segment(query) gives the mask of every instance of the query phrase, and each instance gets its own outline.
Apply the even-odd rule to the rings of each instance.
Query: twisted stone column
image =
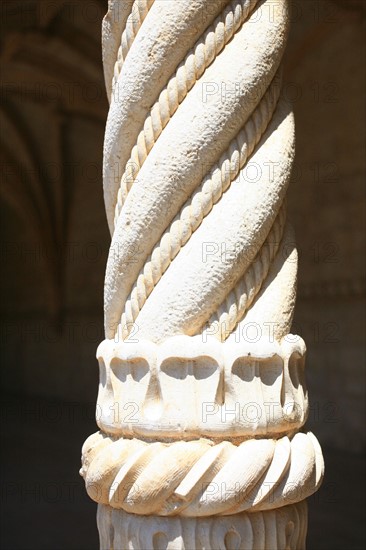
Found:
[[[317,490],[323,475],[322,453],[314,435],[301,431],[309,408],[304,376],[305,345],[301,338],[290,334],[296,291],[297,256],[292,231],[286,219],[285,197],[294,157],[294,123],[291,109],[281,96],[281,63],[288,27],[287,0],[141,0],[129,1],[111,0],[103,25],[104,69],[110,108],[106,127],[104,157],[104,198],[112,239],[105,280],[105,339],[97,350],[101,375],[96,416],[100,431],[86,439],[82,453],[82,472],[89,496],[99,503],[98,524],[102,549],[279,549],[304,548],[307,518],[305,498]]]

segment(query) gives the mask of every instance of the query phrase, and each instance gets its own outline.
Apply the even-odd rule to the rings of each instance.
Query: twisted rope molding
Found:
[[[176,243],[167,242],[167,253],[162,248],[163,258],[157,258],[157,264],[150,266],[149,256],[156,251],[156,243],[161,241],[166,232],[166,227],[182,208],[183,203],[196,195],[197,189],[202,182],[198,171],[193,172],[195,160],[200,159],[207,166],[212,166],[221,153],[230,143],[240,130],[240,119],[248,120],[272,83],[280,65],[282,46],[273,49],[265,55],[267,45],[262,52],[260,45],[252,50],[250,45],[253,37],[253,26],[248,23],[241,27],[208,70],[205,77],[210,83],[225,73],[221,70],[227,66],[226,58],[233,48],[233,44],[247,52],[248,60],[244,55],[243,68],[235,69],[235,73],[228,72],[226,76],[229,82],[242,78],[243,86],[238,92],[238,98],[232,99],[228,96],[225,100],[215,97],[203,107],[197,102],[197,114],[191,120],[193,132],[182,136],[179,127],[183,128],[187,108],[201,91],[198,84],[188,96],[147,158],[149,166],[141,174],[123,210],[124,215],[119,217],[118,230],[114,236],[107,267],[105,293],[105,322],[107,339],[121,336],[121,323],[123,331],[123,338],[127,336],[135,320],[140,317],[144,338],[150,338],[150,323],[145,317],[151,317],[150,310],[154,301],[158,298],[165,309],[165,301],[160,299],[163,287],[168,286],[171,291],[175,285],[169,280],[182,262],[177,258],[178,263],[171,265],[170,255],[174,258],[182,247],[178,237],[176,250],[169,251]],[[283,200],[288,181],[287,177],[292,159],[293,141],[291,135],[291,114],[285,115],[286,108],[283,103],[268,115],[271,125],[261,146],[257,148],[252,163],[262,163],[267,159],[279,166],[270,190],[265,189],[267,185],[265,176],[257,187],[241,186],[245,189],[253,188],[255,214],[252,221],[241,223],[248,215],[247,211],[239,218],[242,228],[246,225],[249,230],[241,230],[237,237],[239,249],[244,251],[242,257],[246,257],[248,242],[251,238],[251,225],[256,227],[255,231],[268,233]],[[282,5],[276,18],[276,25],[270,24],[265,17],[260,18],[259,32],[254,35],[262,44],[269,40],[269,33],[273,33],[273,27],[277,28],[276,35],[281,34],[280,44],[286,29],[286,11]],[[169,311],[178,311],[188,307],[188,299],[196,293],[200,299],[205,293],[200,290],[203,283],[204,273],[200,273],[200,278],[191,278],[197,282],[191,293],[186,291],[175,294],[183,305],[169,307]],[[213,311],[218,308],[230,289],[221,287],[221,298],[216,301],[210,297],[212,304],[206,299],[205,318],[197,320],[197,324],[191,328],[189,334],[193,334],[207,323]],[[220,287],[225,286],[225,281],[238,281],[249,266],[236,261],[233,267],[227,265],[219,268],[222,272],[232,270],[226,277],[217,277],[221,279]],[[224,145],[222,149],[213,142],[215,134],[215,117],[228,119],[223,131],[227,138],[222,139]],[[207,123],[209,136],[205,150],[216,150],[217,154],[210,160],[210,154],[198,155],[203,142],[196,130]],[[171,147],[174,141],[177,158],[173,155],[166,158],[162,149],[172,132]],[[245,210],[245,191],[231,206],[235,215]],[[172,267],[167,276],[154,294],[151,301],[145,300],[167,269],[162,263]],[[180,315],[168,314],[166,309],[166,314],[158,316],[164,320],[160,327],[161,333],[165,331],[164,324],[172,324]],[[253,64],[265,75],[262,80],[256,76],[248,86],[244,83],[254,73],[249,70]],[[255,219],[266,196],[270,197],[265,211],[257,225]],[[189,158],[185,167],[179,146],[181,142],[183,150],[195,151]],[[213,210],[210,204],[208,210],[213,214],[208,218],[214,220],[222,208],[218,203],[218,208]],[[178,333],[188,333],[180,318],[176,324]],[[229,197],[238,195],[236,188],[232,192],[230,185]],[[200,228],[199,235],[193,243],[198,243],[204,230]],[[166,215],[169,222],[165,223],[164,209],[169,209]],[[199,271],[199,266],[196,260],[191,265],[196,265],[195,271]],[[143,281],[141,275],[150,277],[150,281]],[[266,59],[269,54],[271,58],[268,67]],[[231,116],[231,110],[237,114],[236,119]],[[170,293],[166,292],[166,301],[170,300]],[[276,142],[283,143],[283,148],[276,146]],[[207,232],[213,222],[208,221]],[[257,252],[263,241],[258,241]],[[207,292],[211,292],[210,286],[206,285]],[[225,204],[232,199],[225,197]],[[189,136],[191,136],[192,148],[190,147]],[[192,229],[188,229],[188,233],[192,236]],[[174,331],[166,334],[172,337]],[[276,132],[277,140],[272,137]],[[183,237],[183,243],[189,239]],[[197,227],[201,226],[198,218]],[[148,274],[149,267],[154,267]],[[207,117],[202,119],[203,112]],[[262,40],[258,37],[262,33]]]
[[[234,289],[230,291],[218,310],[212,315],[206,327],[207,332],[211,334],[221,341],[225,341],[243,317],[245,313],[250,307],[261,288],[268,274],[271,264],[277,253],[283,236],[283,232],[286,220],[286,207],[284,202],[269,233],[261,248],[249,268]]]
[[[116,84],[124,62],[129,51],[136,36],[154,1],[155,0],[135,0],[132,6],[130,15],[127,19],[125,28],[122,33],[120,46],[118,50],[117,59],[114,66],[114,73],[112,81],[112,94]]]
[[[188,199],[163,235],[151,254],[137,278],[136,282],[125,304],[125,308],[117,332],[123,339],[127,338],[138,315],[150,294],[182,247],[186,244],[191,236],[238,175],[259,142],[271,119],[279,98],[281,75],[280,71],[273,80],[270,86],[251,116],[220,159],[205,177],[202,183],[192,196]],[[260,279],[257,266],[251,268],[257,276],[253,300],[268,271],[263,269]],[[282,212],[278,222],[273,224],[275,229],[271,234],[271,240],[274,232],[277,238],[282,233],[284,217]],[[244,316],[243,299],[240,299],[240,314]],[[236,293],[240,292],[243,285],[247,287],[250,282],[246,285],[243,283]],[[272,249],[268,244],[268,238],[264,247]],[[236,318],[233,328],[240,319]],[[259,263],[264,264],[266,260],[262,259]]]
[[[280,439],[249,439],[237,446],[227,441],[217,444],[205,439],[168,443],[156,442],[150,443],[137,439],[123,439],[113,440],[99,431],[89,437],[84,444],[82,452],[82,466],[80,473],[84,477],[88,494],[94,501],[135,514],[154,514],[164,516],[176,515],[194,517],[236,514],[245,511],[255,512],[274,509],[301,501],[315,492],[320,484],[323,475],[324,465],[319,443],[312,433],[297,433],[291,440],[286,436]]]
[[[235,0],[228,5],[205,32],[185,58],[160,94],[159,98],[152,108],[137,139],[137,143],[132,149],[130,158],[126,164],[125,170],[122,176],[117,196],[114,225],[116,225],[118,218],[129,191],[149,153],[163,130],[181,103],[195,83],[204,73],[207,68],[214,60],[244,22],[259,0]]]
[[[305,545],[307,522],[307,507],[305,501],[296,504],[283,507],[277,510],[252,513],[248,514],[244,513],[217,518],[155,517],[131,515],[121,510],[117,510],[105,505],[98,506],[97,520],[101,541],[101,548],[127,549],[135,549],[139,548],[157,550],[163,548],[168,548],[174,550],[201,549],[210,550],[225,549],[248,550],[269,549],[304,550]]]

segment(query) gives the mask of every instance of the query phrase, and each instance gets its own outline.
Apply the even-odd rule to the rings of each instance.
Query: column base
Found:
[[[304,550],[307,528],[307,505],[305,500],[295,504],[269,511],[249,513],[245,512],[234,515],[207,517],[203,518],[148,516],[129,514],[122,510],[118,510],[106,505],[98,504],[97,519],[101,550]]]

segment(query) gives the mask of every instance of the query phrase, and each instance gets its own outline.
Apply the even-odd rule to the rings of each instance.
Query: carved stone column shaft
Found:
[[[102,549],[300,549],[305,547],[307,516],[305,499],[319,487],[323,474],[322,452],[314,435],[302,431],[309,411],[305,378],[305,345],[301,338],[290,334],[296,292],[297,254],[292,230],[286,218],[285,198],[294,158],[294,122],[291,108],[281,95],[281,61],[287,37],[289,18],[287,0],[137,0],[130,2],[111,0],[103,25],[103,51],[106,85],[110,103],[104,146],[104,193],[107,217],[112,237],[105,282],[105,340],[98,348],[100,379],[97,409],[98,432],[89,437],[83,447],[82,472],[89,496],[99,503],[98,522]]]

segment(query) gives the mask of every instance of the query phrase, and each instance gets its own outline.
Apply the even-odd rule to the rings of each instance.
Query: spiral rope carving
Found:
[[[186,244],[193,233],[212,209],[240,172],[255,148],[268,125],[278,101],[280,87],[279,82],[279,75],[277,75],[256,109],[250,118],[217,163],[205,177],[201,185],[183,207],[155,247],[150,257],[138,277],[130,296],[126,301],[125,310],[121,318],[120,329],[123,340],[130,334],[133,324],[150,294],[182,247]],[[279,238],[282,232],[285,215],[284,208],[282,208],[281,223],[275,223],[275,239]],[[262,283],[269,267],[269,263],[263,271]],[[229,326],[234,328],[239,318]],[[253,274],[258,272],[258,265],[256,269],[252,268]],[[259,290],[260,284],[257,277],[256,285]],[[239,313],[244,314],[245,309],[241,308]],[[263,261],[268,257],[262,253]],[[268,242],[264,248],[268,248]]]
[[[255,2],[231,3],[204,33],[193,54],[187,56],[181,70],[197,56],[205,70],[197,73],[184,69],[184,75],[194,74],[196,80],[184,79],[185,98],[163,92],[172,105],[179,106],[167,124],[158,125],[159,140],[152,139],[149,153],[139,157],[139,178],[121,178],[130,181],[129,200],[117,207],[119,213],[107,267],[105,294],[106,332],[108,338],[117,337],[127,338],[134,323],[138,323],[141,338],[155,338],[151,323],[164,319],[155,337],[160,339],[178,334],[196,334],[207,326],[213,313],[221,307],[236,281],[241,280],[250,267],[248,250],[258,255],[263,244],[257,236],[269,233],[283,202],[293,159],[293,126],[291,112],[282,98],[279,102],[280,82],[279,70],[282,50],[266,46],[270,32],[277,37],[285,34],[286,20],[285,0],[273,7],[278,11],[275,22],[256,16],[258,27],[251,22]],[[206,267],[198,257],[199,249],[208,238],[225,240],[228,245],[237,246],[239,256],[230,263],[206,266],[216,274],[207,285]],[[243,226],[237,234],[236,228],[227,226],[226,234],[218,232],[225,212],[233,212],[236,224]],[[252,165],[261,167],[262,176],[254,187],[246,170]],[[176,285],[189,279],[180,275],[188,269],[195,287],[175,289]],[[229,82],[235,81],[235,90],[228,92],[220,85],[224,73]],[[274,177],[268,177],[262,168],[267,164],[274,165]],[[192,250],[192,261],[183,263],[182,250]],[[202,182],[199,172],[204,166],[212,167]],[[191,321],[189,311],[194,311],[199,301],[204,304]],[[222,118],[222,138],[218,139],[216,124]],[[206,100],[202,95],[207,86],[215,89]],[[238,320],[231,312],[229,325],[234,328]],[[232,57],[235,45],[246,53]],[[216,52],[209,56],[196,53],[205,50]],[[258,10],[266,6],[269,0],[262,0]],[[262,286],[257,276],[255,285],[258,290]],[[239,307],[238,315],[245,315],[246,310]],[[178,69],[175,84],[181,82]],[[284,305],[289,317],[292,309]],[[161,314],[153,316],[151,312],[160,310]],[[250,308],[253,299],[245,301]],[[252,46],[253,35],[258,42]],[[146,19],[155,11],[150,9]],[[253,73],[262,72],[262,78]],[[260,272],[268,272],[268,266]]]
[[[316,491],[323,474],[323,461],[319,445],[313,433],[299,433],[290,439],[286,436],[278,440],[259,439],[245,441],[237,446],[227,441],[216,444],[204,439],[169,443],[156,442],[150,443],[135,439],[121,439],[114,441],[99,432],[90,437],[84,444],[82,474],[85,479],[88,495],[98,502],[136,514],[147,514],[193,516],[206,516],[235,514],[244,511],[264,511],[299,502]]]
[[[215,20],[194,47],[187,55],[160,95],[158,100],[154,105],[145,121],[143,129],[138,136],[136,145],[132,149],[130,158],[126,165],[125,171],[122,176],[115,209],[115,223],[116,225],[123,204],[131,187],[148,155],[163,130],[189,91],[204,72],[241,26],[255,6],[258,0],[233,0]],[[117,80],[120,68],[114,73]]]
[[[121,42],[120,46],[118,50],[117,59],[114,66],[114,73],[112,83],[112,91],[114,90],[125,59],[132,44],[136,36],[154,1],[155,0],[135,0],[132,6],[132,10],[127,20],[125,28],[122,33]]]
[[[235,287],[228,295],[220,307],[211,317],[207,327],[207,331],[221,341],[225,341],[240,321],[260,290],[269,270],[271,264],[278,251],[282,237],[286,218],[286,209],[284,203],[277,217],[265,242],[253,262],[244,276]]]

